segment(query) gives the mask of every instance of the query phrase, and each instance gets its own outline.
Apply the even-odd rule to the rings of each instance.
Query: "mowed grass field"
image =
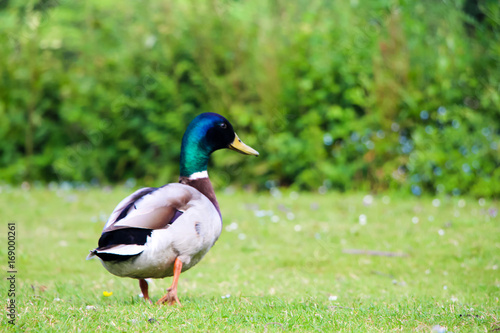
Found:
[[[227,190],[218,192],[224,223],[223,233],[214,247],[198,265],[181,275],[179,286],[180,307],[149,305],[144,303],[136,280],[116,277],[106,272],[98,260],[85,261],[89,250],[95,247],[105,221],[118,202],[133,190],[123,187],[76,190],[59,188],[19,189],[3,186],[0,195],[0,209],[2,217],[2,244],[7,244],[7,223],[15,223],[17,231],[16,266],[17,270],[16,299],[18,314],[15,328],[8,324],[5,312],[1,319],[2,331],[12,329],[25,332],[160,331],[232,331],[255,332],[324,331],[360,332],[395,331],[451,332],[500,332],[500,218],[496,201],[463,197],[413,197],[393,194],[369,195],[365,193],[300,193],[275,189],[270,194]],[[150,294],[155,302],[170,285],[172,279],[152,280]],[[2,273],[7,277],[7,245],[0,248]],[[8,280],[2,278],[2,298],[7,299]],[[104,297],[103,292],[113,293]]]

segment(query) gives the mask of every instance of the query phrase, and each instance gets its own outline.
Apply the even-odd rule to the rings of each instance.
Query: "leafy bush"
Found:
[[[475,9],[484,14],[479,22],[465,12],[472,12],[463,2],[429,3],[396,0],[376,3],[315,1],[302,2],[232,1],[166,1],[119,2],[112,1],[60,2],[43,0],[24,4],[8,0],[0,10],[0,140],[0,178],[16,184],[25,180],[117,182],[136,177],[146,183],[157,184],[177,179],[181,136],[190,120],[200,112],[213,111],[229,117],[243,140],[263,153],[259,159],[247,159],[231,153],[218,153],[211,166],[214,182],[221,187],[235,181],[259,186],[290,185],[305,189],[334,187],[341,190],[402,188],[419,195],[426,192],[469,193],[479,196],[500,195],[500,118],[500,78],[498,68],[500,53],[499,6],[495,1],[484,2]]]

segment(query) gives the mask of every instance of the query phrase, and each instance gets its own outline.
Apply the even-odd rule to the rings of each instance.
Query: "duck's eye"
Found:
[[[220,126],[222,129],[226,129],[227,128],[227,124],[225,123],[221,123]]]

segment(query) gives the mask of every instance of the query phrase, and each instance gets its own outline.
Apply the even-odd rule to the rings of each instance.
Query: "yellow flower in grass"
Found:
[[[113,293],[114,292],[103,291],[103,296],[108,297],[112,295]]]

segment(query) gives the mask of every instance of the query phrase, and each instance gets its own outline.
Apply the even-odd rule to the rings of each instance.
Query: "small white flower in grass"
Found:
[[[338,297],[339,296],[334,295],[330,295],[328,299],[330,301],[337,301]]]
[[[453,302],[457,302],[458,300],[458,298],[454,296],[452,296],[450,300]]]
[[[95,310],[96,308],[96,307],[92,305],[88,305],[87,307],[86,305],[86,310]]]
[[[368,206],[372,205],[374,200],[372,195],[366,195],[363,199],[363,204],[366,206]]]
[[[282,194],[280,190],[278,188],[274,187],[270,189],[270,194],[275,198],[281,198]]]
[[[497,270],[498,269],[498,265],[493,265],[492,268],[492,270]]]
[[[480,206],[484,206],[486,202],[484,198],[480,198],[478,201],[478,202]]]
[[[224,299],[230,298],[232,296],[229,294],[225,294],[227,295],[222,295],[221,298]]]
[[[267,211],[268,210],[258,210],[254,211],[254,213],[256,216],[257,217],[271,216],[275,213],[271,210]]]
[[[228,225],[225,229],[227,230],[225,231],[231,232],[238,229],[238,224],[236,222],[232,222],[232,223]]]
[[[255,210],[254,213],[256,217],[272,216],[275,213],[271,210]]]
[[[367,223],[367,218],[365,214],[361,214],[359,217],[359,224],[362,225],[366,225]]]
[[[466,203],[467,202],[463,199],[460,199],[458,202],[458,207],[461,208],[465,207]]]
[[[415,216],[412,218],[412,223],[417,224],[419,222],[419,218]]]
[[[290,220],[294,220],[295,218],[295,214],[291,212],[288,212],[286,215],[287,219]]]
[[[434,217],[431,215],[432,216],[428,216],[428,221],[433,222],[434,221]]]
[[[274,223],[278,223],[280,221],[280,217],[276,215],[274,215],[271,217],[271,221]]]
[[[54,301],[57,302],[61,301],[61,299],[59,298],[54,298]]]
[[[302,230],[302,226],[300,225],[295,225],[294,229],[296,232],[300,232]]]
[[[446,285],[442,287],[444,288],[442,289],[447,290],[447,286]]]
[[[291,198],[289,199],[295,200],[299,198],[299,194],[297,192],[293,191],[292,191],[289,196]]]
[[[438,232],[439,235],[442,236],[446,233],[445,232],[443,229],[439,229]]]
[[[266,212],[261,210],[255,210],[254,213],[256,217],[262,217],[266,215]]]
[[[75,195],[67,195],[66,197],[65,195],[65,200],[68,202],[76,202],[78,199],[79,198]]]
[[[429,275],[431,272],[430,268],[429,270],[428,268],[425,272],[426,275]]]
[[[239,239],[241,240],[245,240],[246,239],[246,235],[244,233],[240,233],[238,236]]]
[[[387,196],[383,196],[382,201],[383,203],[387,205],[388,204],[389,204],[391,200],[389,196],[385,195]]]
[[[441,326],[439,325],[435,325],[434,327],[433,325],[432,332],[441,333],[446,333],[447,331],[446,327]]]
[[[434,207],[439,207],[441,203],[439,199],[435,198],[437,199],[433,199],[432,204]]]

